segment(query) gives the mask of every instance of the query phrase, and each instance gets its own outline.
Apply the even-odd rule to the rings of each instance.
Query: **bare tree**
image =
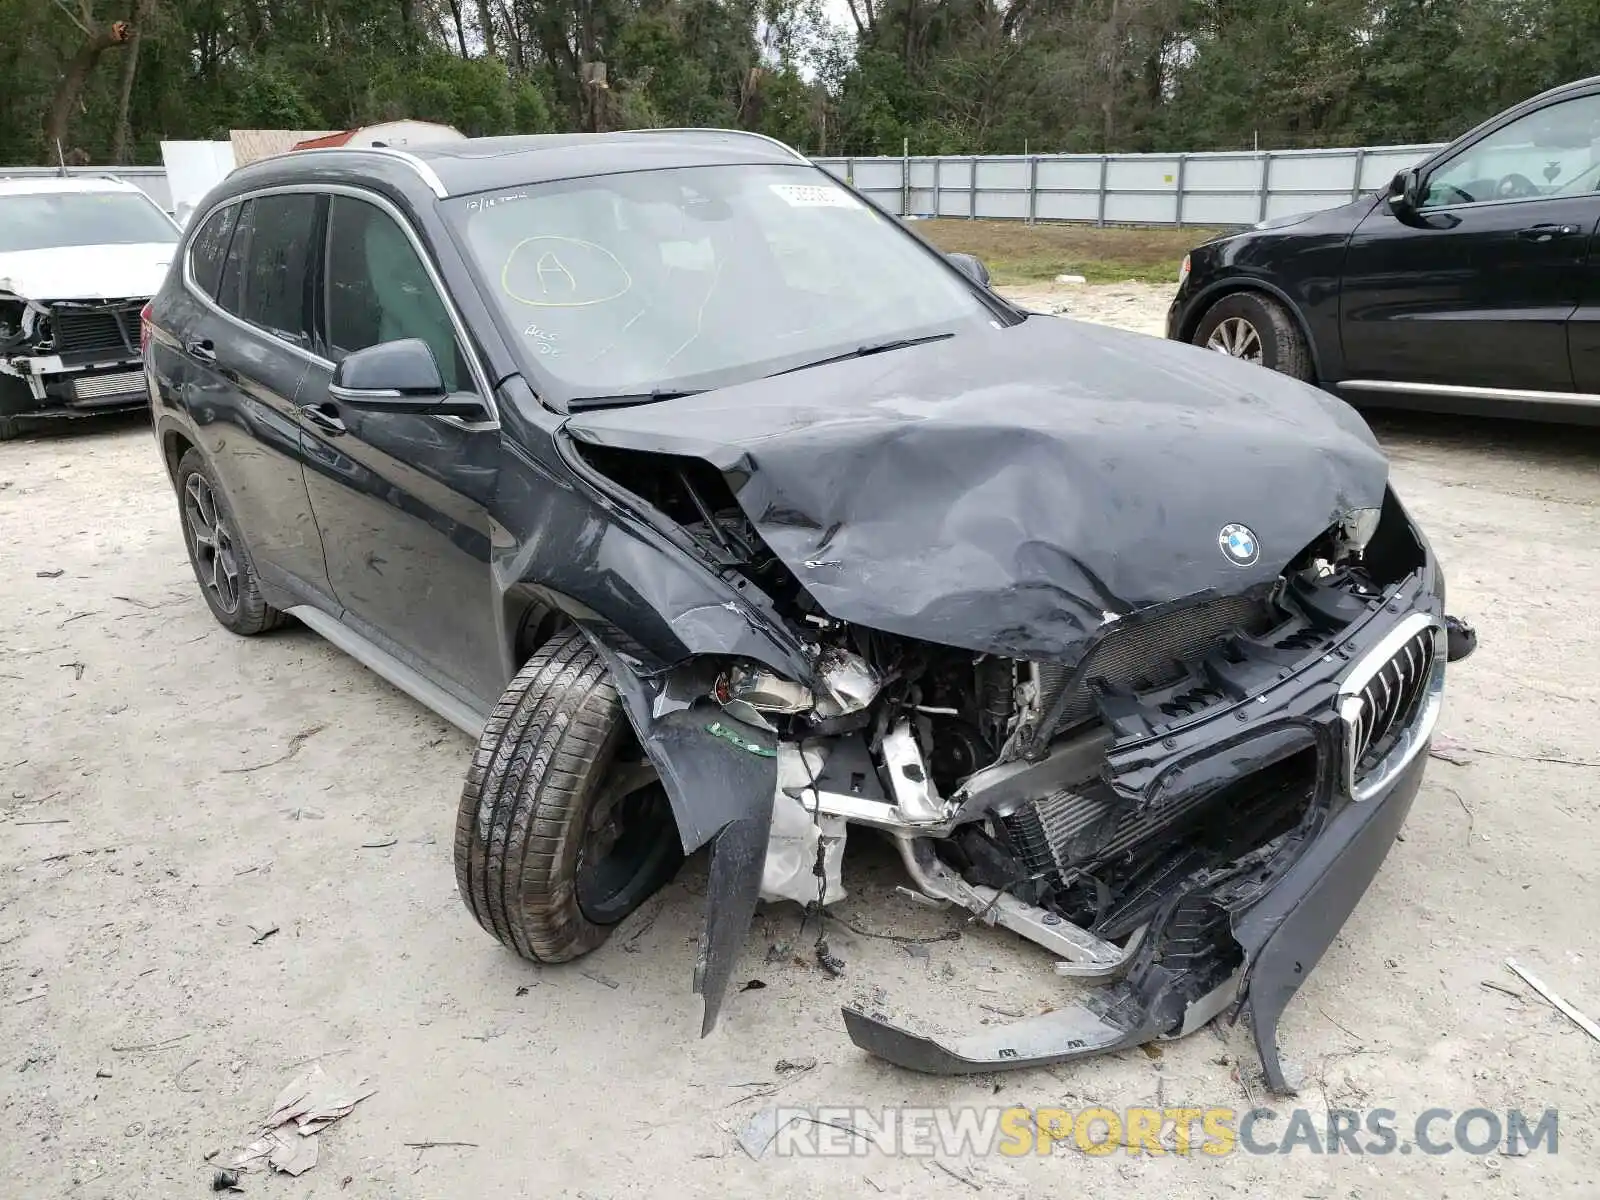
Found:
[[[46,158],[53,161],[58,144],[64,146],[69,134],[72,115],[85,86],[103,54],[110,49],[126,46],[132,38],[133,28],[126,20],[103,24],[98,21],[93,10],[93,0],[77,0],[76,11],[63,0],[53,1],[81,32],[82,39],[59,80],[44,122]]]
[[[127,162],[128,145],[131,138],[129,115],[132,92],[136,75],[143,30],[153,15],[156,0],[135,0],[133,31],[124,63],[120,88],[112,156],[113,163],[122,164]]]

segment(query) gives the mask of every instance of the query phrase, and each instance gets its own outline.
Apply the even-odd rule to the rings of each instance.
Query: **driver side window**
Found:
[[[1589,95],[1553,104],[1521,117],[1463,150],[1429,174],[1423,209],[1462,204],[1535,198],[1559,192],[1594,189],[1600,157],[1600,95]]]
[[[327,235],[326,275],[327,343],[334,360],[379,343],[417,337],[429,346],[448,391],[472,390],[471,378],[447,310],[409,239],[388,215],[373,205],[345,195],[332,196]]]

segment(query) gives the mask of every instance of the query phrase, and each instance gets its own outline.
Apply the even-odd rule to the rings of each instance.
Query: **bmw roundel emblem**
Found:
[[[1253,531],[1243,524],[1231,523],[1223,526],[1218,535],[1218,544],[1225,557],[1236,566],[1245,567],[1254,564],[1259,557],[1259,545]]]

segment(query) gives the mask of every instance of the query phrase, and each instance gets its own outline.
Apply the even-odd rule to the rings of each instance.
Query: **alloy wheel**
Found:
[[[186,481],[184,491],[184,520],[192,545],[196,571],[202,586],[214,594],[218,608],[231,615],[239,606],[239,566],[235,540],[222,517],[209,482],[200,474],[192,472]]]
[[[1241,317],[1229,317],[1220,322],[1207,339],[1205,347],[1253,363],[1261,363],[1263,355],[1262,342],[1258,332],[1252,323]]]

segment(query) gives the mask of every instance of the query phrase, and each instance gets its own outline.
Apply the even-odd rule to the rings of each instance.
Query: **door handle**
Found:
[[[301,405],[300,411],[309,422],[331,435],[338,435],[347,432],[347,427],[331,404],[325,403]]]
[[[217,361],[213,342],[209,339],[189,339],[184,344],[185,352],[195,360],[213,366]]]
[[[1575,235],[1580,231],[1577,225],[1562,225],[1547,223],[1537,225],[1519,230],[1517,236],[1521,239],[1541,243],[1550,241],[1558,237],[1566,237]]]

